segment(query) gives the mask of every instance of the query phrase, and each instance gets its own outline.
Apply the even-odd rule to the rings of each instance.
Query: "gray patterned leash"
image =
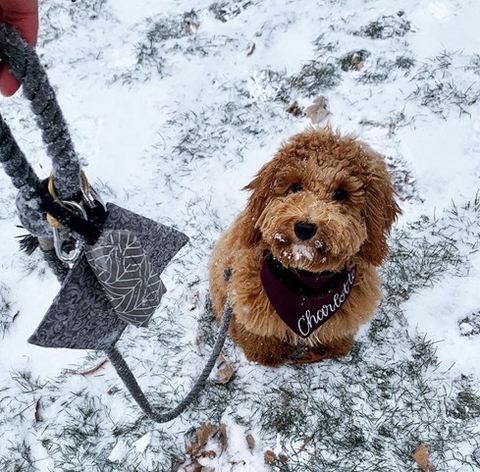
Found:
[[[68,319],[76,324],[72,314],[71,294],[79,295],[83,289],[84,282],[92,283],[92,274],[83,254],[71,268],[59,259],[53,247],[52,229],[45,210],[45,199],[42,195],[42,184],[16,142],[8,126],[0,115],[0,161],[15,186],[19,191],[16,201],[19,217],[25,228],[37,238],[47,263],[63,285],[41,324],[29,341],[45,347],[94,348],[104,350],[127,388],[147,416],[154,421],[161,423],[170,421],[182,413],[194,400],[204,387],[225,342],[232,313],[230,303],[226,303],[223,319],[214,348],[202,372],[186,397],[174,409],[161,413],[157,412],[144,395],[131,371],[115,345],[127,324],[123,320],[111,315],[112,308],[105,299],[105,291],[94,276],[92,295],[92,306],[102,306],[106,320],[103,324],[93,317],[87,300],[83,315],[94,325],[87,334],[69,333],[58,336],[50,324],[56,321],[59,313],[65,315],[62,324]],[[81,189],[87,203],[79,162],[67,126],[51,85],[34,49],[23,40],[15,29],[0,23],[0,58],[9,64],[14,74],[23,86],[23,93],[29,101],[52,162],[55,187],[59,204],[68,203],[84,215],[85,211],[74,199]],[[116,215],[107,225],[113,228],[113,233],[123,234],[123,228],[134,220],[143,230],[137,234],[141,244],[146,246],[145,255],[152,257],[152,264],[148,269],[162,271],[164,266],[185,243],[188,239],[179,232],[114,206],[110,206],[111,212]],[[160,252],[150,242],[152,234],[159,241],[164,241],[164,246]],[[24,243],[24,249],[32,253],[37,246],[31,240]],[[167,244],[168,236],[175,239]],[[158,303],[164,290],[159,294]]]
[[[209,358],[203,370],[192,387],[190,391],[180,403],[172,409],[163,413],[156,412],[150,403],[139,386],[130,369],[121,355],[114,345],[105,350],[106,354],[125,384],[134,399],[148,417],[154,421],[160,423],[169,422],[178,416],[196,399],[198,395],[204,388],[208,378],[219,356],[224,345],[233,311],[229,303],[227,302],[224,310],[223,317],[215,345]]]

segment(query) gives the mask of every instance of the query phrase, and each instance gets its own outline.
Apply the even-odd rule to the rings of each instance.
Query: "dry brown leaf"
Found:
[[[272,464],[276,459],[276,455],[273,451],[269,450],[267,450],[264,454],[264,458],[265,464]]]
[[[246,436],[246,441],[251,452],[252,450],[252,453],[255,447],[255,440],[252,435],[250,435],[250,434]]]
[[[247,57],[252,55],[254,52],[256,48],[256,44],[255,43],[251,43],[248,50],[247,55]]]
[[[203,423],[200,427],[196,429],[196,433],[198,438],[198,442],[203,446],[207,443],[211,436],[217,432],[219,428],[217,428],[210,423]]]
[[[227,364],[227,365],[218,371],[218,380],[216,383],[223,385],[227,384],[232,378],[235,373],[235,369],[234,368],[231,364]]]
[[[200,301],[200,295],[198,291],[194,294],[192,301],[192,306],[189,308],[191,312],[192,311],[199,307]]]
[[[227,361],[225,357],[221,354],[217,361],[218,372],[217,370],[217,378],[213,378],[213,382],[217,384],[224,385],[228,383],[232,378],[235,373],[235,370],[232,364]]]
[[[188,34],[192,34],[197,30],[199,29],[200,25],[199,23],[194,21],[190,19],[186,19],[185,22],[185,32]]]
[[[415,461],[421,468],[425,472],[431,472],[436,471],[434,467],[430,465],[429,460],[429,453],[428,449],[424,444],[420,444],[413,455],[413,458]]]
[[[294,102],[290,104],[286,110],[287,113],[291,114],[296,117],[302,115],[302,110],[298,103],[299,102],[294,101]]]
[[[221,433],[223,439],[222,440],[222,445],[220,454],[224,454],[222,453],[227,449],[228,445],[228,438],[227,434],[226,425],[225,424],[221,424],[219,428],[219,432]]]
[[[192,443],[188,446],[186,450],[187,454],[192,456],[196,456],[206,444],[212,435],[213,435],[219,430],[210,423],[202,423],[201,426],[196,429],[197,442],[192,441]]]
[[[325,97],[321,96],[314,100],[313,104],[306,108],[306,115],[312,122],[312,123],[316,124],[320,123],[323,119],[331,113],[327,109],[327,105]]]

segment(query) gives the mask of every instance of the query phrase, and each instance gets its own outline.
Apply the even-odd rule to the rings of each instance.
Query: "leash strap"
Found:
[[[223,317],[216,342],[208,360],[203,370],[187,395],[180,401],[176,407],[163,413],[156,411],[147,399],[125,361],[114,345],[105,351],[109,359],[132,396],[140,407],[149,418],[158,423],[166,423],[176,418],[197,398],[199,394],[205,387],[208,378],[224,345],[228,332],[229,326],[233,312],[232,308],[228,300],[224,309]]]
[[[43,141],[46,145],[47,153],[52,158],[52,165],[58,196],[63,200],[69,200],[77,193],[80,186],[80,164],[71,139],[65,119],[59,106],[53,89],[34,49],[21,38],[16,29],[8,25],[0,24],[0,58],[9,64],[16,78],[21,82],[24,96],[30,101],[31,110],[37,118],[37,124],[41,131]],[[34,179],[30,181],[36,190],[38,182]]]
[[[112,205],[106,210],[98,200],[86,198],[79,161],[52,87],[34,49],[23,40],[14,28],[0,23],[0,59],[9,64],[15,76],[23,84],[23,93],[29,101],[52,163],[55,186],[50,188],[48,181],[40,182],[15,140],[9,128],[0,115],[0,161],[19,193],[17,200],[17,209],[23,225],[36,237],[48,239],[52,231],[47,216],[59,228],[63,226],[82,236],[91,247],[86,250],[102,249],[100,241],[107,226],[111,235],[133,234],[139,240],[145,256],[144,273],[156,271],[159,277],[151,276],[147,284],[157,284],[160,298],[164,290],[159,275],[164,267],[188,239],[182,233]],[[125,321],[115,314],[105,296],[106,292],[100,285],[101,277],[95,277],[83,253],[70,269],[56,258],[53,250],[43,248],[45,258],[56,275],[63,282],[60,292],[29,342],[46,347],[64,347],[80,349],[103,349],[133,397],[149,418],[160,423],[171,421],[186,409],[202,390],[225,342],[232,313],[231,306],[227,303],[216,343],[206,365],[188,395],[173,409],[164,413],[157,412],[144,395],[131,371],[115,345],[126,326]],[[31,240],[24,241],[25,246],[33,249]],[[145,317],[140,324],[145,325]],[[99,261],[105,258],[100,254]]]

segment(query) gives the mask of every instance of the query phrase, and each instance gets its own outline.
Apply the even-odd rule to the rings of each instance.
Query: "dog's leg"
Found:
[[[351,336],[339,339],[333,343],[311,347],[307,346],[299,350],[298,354],[294,356],[294,363],[296,364],[315,363],[330,357],[336,358],[341,357],[345,357],[351,349],[354,339],[352,334]]]
[[[246,357],[249,361],[258,363],[266,366],[275,367],[289,360],[294,348],[291,344],[270,336],[268,337],[254,334],[244,328],[243,324],[237,323],[234,316],[230,328],[230,335],[233,341],[242,348]]]

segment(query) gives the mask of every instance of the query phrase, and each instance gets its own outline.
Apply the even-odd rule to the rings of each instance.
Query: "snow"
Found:
[[[453,365],[453,370],[463,374],[478,377],[478,369],[479,349],[477,337],[473,336],[469,337],[462,334],[463,327],[458,325],[458,313],[469,314],[478,311],[478,283],[480,279],[480,259],[477,253],[472,259],[472,269],[467,277],[447,277],[435,286],[415,295],[406,303],[405,310],[408,315],[411,328],[426,333],[435,343],[438,357],[442,365],[446,366]]]
[[[385,470],[414,470],[410,449],[423,440],[445,470],[474,471],[480,467],[480,452],[474,438],[480,433],[474,406],[454,403],[472,390],[478,396],[480,347],[478,327],[465,318],[480,311],[479,210],[472,210],[480,179],[480,2],[473,0],[316,0],[213,1],[147,0],[138,6],[127,0],[41,1],[41,24],[38,50],[58,97],[89,180],[105,199],[184,231],[191,240],[161,276],[168,290],[149,330],[127,329],[118,345],[149,398],[159,408],[175,406],[194,381],[211,350],[217,328],[205,306],[208,296],[208,260],[214,242],[246,203],[247,194],[241,190],[276,151],[281,142],[312,123],[304,116],[294,117],[284,111],[293,100],[305,109],[318,95],[326,96],[332,127],[354,133],[384,155],[401,176],[404,170],[412,180],[398,191],[403,213],[391,237],[398,246],[406,234],[404,251],[414,251],[423,236],[439,257],[438,234],[430,229],[435,221],[454,243],[434,273],[416,285],[416,272],[392,285],[409,293],[403,297],[391,292],[371,323],[359,330],[356,355],[315,366],[269,369],[247,362],[241,351],[229,342],[225,350],[237,373],[227,386],[209,386],[200,400],[178,419],[166,425],[157,425],[144,418],[109,364],[87,376],[65,373],[90,369],[105,359],[103,353],[44,349],[26,343],[60,288],[38,253],[30,257],[20,253],[14,237],[23,233],[14,211],[15,192],[7,176],[0,174],[0,301],[0,450],[0,469],[51,472],[59,470],[120,471],[192,470],[184,448],[202,421],[225,425],[229,440],[223,453],[215,435],[205,447],[217,455],[197,458],[201,465],[219,471],[282,470],[282,464],[265,465],[266,450],[288,455],[292,470],[321,470],[352,470],[360,459],[367,470],[376,470],[379,443]],[[51,168],[26,100],[19,94],[0,103],[1,111],[38,174],[45,178]],[[313,61],[334,66],[340,77],[335,86],[288,88],[289,81]],[[410,24],[408,31],[377,39],[356,33],[383,16],[396,24]],[[348,53],[361,49],[369,51],[361,70],[341,71],[338,61]],[[422,366],[412,345],[423,348],[422,339],[432,343],[439,366]],[[185,34],[184,18],[192,16],[199,28]],[[312,258],[306,247],[297,246],[292,257]],[[356,453],[342,450],[347,431]],[[416,381],[409,378],[411,365],[423,372]],[[395,441],[379,430],[395,428]],[[38,399],[41,420],[37,423],[33,412]],[[252,451],[245,439],[250,433],[256,440]],[[15,317],[3,333],[1,321]],[[404,68],[391,65],[399,58],[405,59]],[[320,414],[324,406],[331,425]]]
[[[308,261],[312,261],[314,256],[314,254],[312,248],[303,244],[297,244],[292,246],[292,253],[294,261],[299,261],[303,259],[307,259]]]
[[[112,450],[112,451],[108,457],[108,460],[112,462],[120,461],[125,457],[128,447],[124,441],[120,440],[115,446]]]
[[[146,448],[148,447],[151,441],[151,433],[148,433],[133,443],[133,445],[137,451],[141,454],[145,452]]]

